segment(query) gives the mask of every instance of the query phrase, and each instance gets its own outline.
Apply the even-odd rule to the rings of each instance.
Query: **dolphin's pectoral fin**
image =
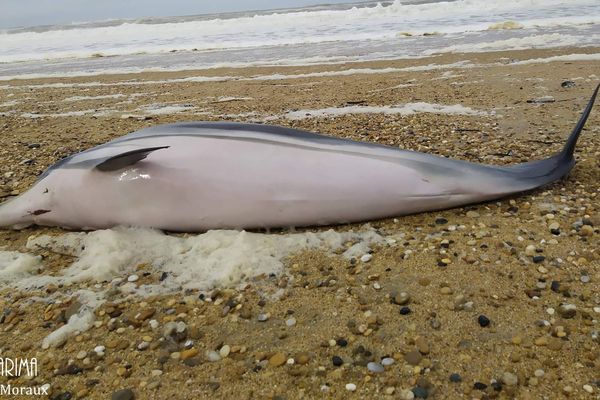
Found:
[[[105,172],[110,171],[114,171],[136,163],[146,158],[151,152],[162,149],[168,148],[170,146],[160,146],[162,147],[157,147],[138,149],[130,151],[125,152],[109,158],[96,165],[95,168],[101,171]]]

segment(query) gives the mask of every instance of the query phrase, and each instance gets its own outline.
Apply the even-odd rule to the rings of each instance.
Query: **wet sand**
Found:
[[[436,399],[477,398],[598,398],[600,391],[599,319],[600,315],[600,185],[600,106],[596,105],[576,149],[577,164],[567,179],[521,196],[469,207],[371,222],[381,234],[403,238],[393,246],[376,247],[369,262],[349,261],[315,251],[291,256],[284,275],[254,280],[243,289],[219,289],[207,294],[189,293],[124,301],[117,295],[96,311],[96,327],[70,338],[58,348],[41,349],[41,339],[61,326],[77,306],[71,288],[49,287],[40,292],[19,293],[5,286],[0,303],[3,312],[0,342],[3,357],[36,357],[40,360],[39,375],[32,380],[25,377],[9,379],[10,385],[29,386],[51,383],[51,398],[105,399],[120,389],[130,389],[138,399],[189,398],[411,398],[416,395]],[[45,168],[65,156],[147,126],[185,120],[224,120],[272,123],[482,163],[509,164],[545,158],[561,148],[598,82],[598,61],[517,62],[569,54],[598,53],[598,48],[568,48],[549,50],[444,55],[420,59],[299,67],[230,69],[7,81],[0,82],[0,194],[3,200],[25,191]],[[419,102],[470,107],[476,115],[435,114],[346,114],[334,117],[285,118],[290,111],[345,107],[388,106]],[[20,231],[0,230],[0,248],[29,252],[23,247],[30,235],[64,233],[61,229],[33,227]],[[72,258],[42,251],[45,263],[55,270],[70,264]],[[366,363],[394,359],[382,372],[370,372]],[[168,322],[184,321],[184,332],[164,332]],[[32,295],[63,300],[49,304],[28,301]],[[106,346],[102,356],[93,351],[96,346]],[[237,77],[211,80],[190,77]],[[159,325],[154,330],[147,321],[156,320]],[[356,68],[355,74],[338,72]],[[292,79],[272,74],[296,75]]]

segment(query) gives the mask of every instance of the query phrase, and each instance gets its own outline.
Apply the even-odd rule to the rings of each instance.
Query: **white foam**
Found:
[[[90,115],[98,117],[107,116],[112,114],[114,110],[102,108],[98,109],[92,109],[73,111],[57,113],[33,113],[27,112],[19,114],[23,118],[35,119],[47,117],[52,118],[75,117]]]
[[[574,54],[554,56],[543,58],[537,58],[518,61],[513,62],[509,65],[519,65],[530,64],[545,63],[567,61],[600,61],[600,53],[582,54],[576,53]]]
[[[123,94],[111,94],[113,95],[109,95],[87,96],[74,96],[66,98],[62,101],[69,102],[85,101],[92,100],[113,99],[117,99],[122,98],[127,96]]]
[[[487,115],[486,112],[476,110],[459,104],[453,105],[444,105],[421,102],[409,103],[401,105],[385,106],[359,106],[333,107],[318,109],[309,109],[293,111],[288,112],[279,117],[270,117],[270,119],[286,118],[292,120],[299,120],[308,118],[335,117],[350,114],[389,114],[410,115],[418,113],[431,113],[442,114],[465,115]]]
[[[15,282],[23,278],[29,277],[31,274],[41,266],[41,257],[14,251],[0,251],[0,282],[5,283]]]
[[[453,45],[439,49],[429,50],[424,53],[429,54],[452,52],[455,53],[482,52],[506,50],[521,50],[533,48],[547,48],[554,47],[575,46],[579,44],[580,40],[579,36],[556,33],[550,34],[534,35],[530,36],[506,39],[489,42],[467,43]],[[600,35],[598,39],[600,42]]]
[[[65,325],[52,332],[43,339],[42,344],[42,348],[46,349],[50,347],[57,347],[63,344],[69,337],[81,332],[83,332],[91,328],[95,319],[94,312],[104,301],[102,294],[96,293],[89,290],[80,290],[75,293],[73,297],[77,297],[81,305],[77,313],[71,316]]]
[[[266,234],[227,230],[217,230],[198,235],[182,237],[170,236],[156,230],[129,228],[116,228],[85,233],[69,233],[58,236],[44,235],[29,239],[27,245],[28,249],[43,249],[76,256],[76,261],[54,278],[58,283],[69,284],[85,281],[102,282],[124,277],[133,272],[138,265],[146,263],[154,273],[168,273],[167,278],[160,283],[139,287],[138,292],[142,294],[171,293],[181,288],[205,290],[215,287],[231,287],[259,275],[280,274],[283,269],[283,261],[288,255],[311,249],[330,251],[340,249],[347,241],[359,246],[348,249],[343,256],[354,257],[357,251],[366,252],[371,244],[384,242],[383,238],[372,229],[367,229],[360,233],[327,231],[318,233]]]
[[[6,102],[0,103],[0,107],[12,107],[20,103],[19,101],[15,100],[11,100]]]
[[[348,9],[301,10],[290,12],[259,13],[227,19],[215,18],[150,24],[129,22],[114,26],[84,26],[50,30],[44,32],[24,31],[13,33],[0,33],[0,62],[9,62],[79,57],[90,57],[96,55],[123,55],[143,53],[164,53],[174,50],[193,50],[238,49],[325,43],[330,42],[370,41],[394,38],[398,32],[409,31],[413,36],[427,32],[458,33],[469,31],[486,31],[491,24],[513,19],[526,26],[534,24],[541,26],[553,25],[558,22],[597,23],[600,19],[596,0],[506,0],[502,1],[468,0],[414,4],[403,4],[401,0],[396,0],[389,4],[372,6],[359,6]]]
[[[177,113],[194,110],[196,107],[189,104],[149,104],[136,109],[144,114],[153,115],[165,115]]]

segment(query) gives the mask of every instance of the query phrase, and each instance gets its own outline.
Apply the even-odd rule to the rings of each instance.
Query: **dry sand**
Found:
[[[1,357],[39,357],[39,377],[9,379],[13,386],[51,385],[51,398],[104,399],[127,387],[138,399],[193,398],[410,398],[415,395],[436,399],[481,398],[553,399],[566,397],[588,399],[599,398],[600,388],[600,271],[599,242],[600,212],[600,108],[597,104],[577,147],[578,164],[567,179],[522,196],[470,207],[373,222],[373,226],[387,234],[405,234],[403,244],[374,249],[372,261],[353,263],[315,251],[294,256],[286,262],[288,276],[259,279],[242,290],[219,290],[208,295],[210,303],[192,293],[120,303],[118,297],[96,310],[97,326],[70,339],[59,348],[42,350],[40,340],[63,324],[71,311],[70,289],[50,287],[47,292],[64,292],[64,302],[48,305],[27,301],[30,296],[47,293],[20,293],[4,288],[0,302],[2,317],[0,341]],[[230,69],[0,82],[0,197],[5,198],[26,190],[44,169],[60,158],[146,126],[184,120],[262,121],[478,162],[508,164],[547,157],[561,147],[600,78],[598,60],[521,64],[514,61],[576,53],[598,53],[599,48],[442,55],[423,59],[301,67]],[[489,114],[472,116],[417,113],[413,115],[362,114],[292,120],[278,117],[290,111],[352,105],[383,106],[416,102],[460,104]],[[207,82],[171,81],[196,76],[253,77],[274,74],[302,74],[350,69],[398,68],[456,63],[453,68],[402,70],[385,73],[297,77],[293,79],[241,79]],[[0,231],[0,247],[21,251],[30,234],[63,232],[59,229],[34,227],[19,231]],[[369,373],[365,363],[386,357],[396,361],[380,373]],[[168,321],[184,321],[186,331],[163,338],[163,328]],[[72,261],[67,257],[45,252],[46,261],[58,269]],[[217,351],[229,345],[228,357],[211,363],[206,351]],[[539,104],[526,101],[552,95],[554,102]],[[98,344],[107,347],[103,358],[92,351]],[[530,244],[544,259],[534,264]],[[482,314],[492,322],[483,328],[477,320]],[[150,318],[160,323],[155,331],[147,324]],[[75,96],[103,96],[86,100],[68,99]],[[146,350],[136,349],[142,341],[150,342]],[[575,82],[573,87],[560,86],[566,79]],[[460,375],[460,382],[451,382],[451,373]],[[357,386],[352,394],[346,387],[349,382]],[[557,221],[560,233],[549,229]],[[279,291],[279,299],[264,296]]]

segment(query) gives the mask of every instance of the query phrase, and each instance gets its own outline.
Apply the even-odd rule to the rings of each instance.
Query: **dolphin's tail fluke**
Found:
[[[600,84],[598,84],[590,99],[577,124],[573,130],[560,154],[565,161],[573,160],[573,155],[577,141],[584,126],[592,109],[597,95],[600,88]]]
[[[553,156],[546,159],[518,164],[513,166],[503,168],[504,171],[509,173],[516,182],[519,182],[520,190],[527,190],[536,188],[547,184],[557,180],[567,175],[576,163],[573,155],[577,141],[591,111],[600,88],[599,84],[592,95],[576,126],[567,140],[565,145],[562,150]]]

